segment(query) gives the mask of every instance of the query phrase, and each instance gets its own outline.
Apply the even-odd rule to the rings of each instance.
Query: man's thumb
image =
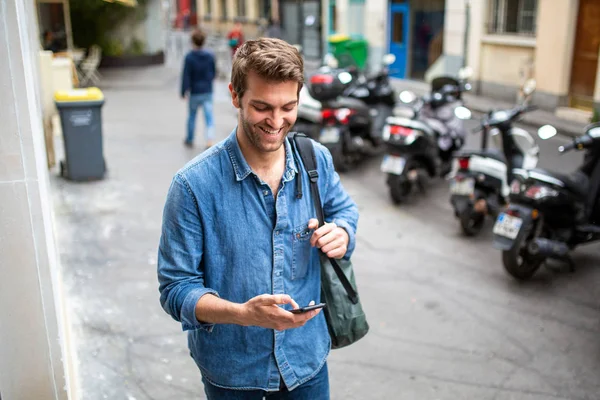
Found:
[[[318,220],[315,218],[311,218],[308,223],[308,228],[312,230],[313,229],[317,229],[318,227]]]

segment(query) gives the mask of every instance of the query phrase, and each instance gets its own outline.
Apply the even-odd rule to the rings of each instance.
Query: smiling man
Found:
[[[320,250],[332,258],[349,257],[354,248],[358,214],[357,207],[344,190],[334,169],[331,156],[323,146],[314,143],[319,178],[318,182],[326,223],[319,229],[310,195],[298,196],[298,179],[305,195],[310,193],[310,185],[297,154],[293,154],[287,135],[296,120],[298,98],[304,75],[302,58],[294,47],[281,40],[263,38],[244,43],[235,54],[230,85],[233,105],[238,109],[238,124],[229,137],[189,162],[173,178],[164,209],[162,233],[159,246],[158,273],[161,306],[187,331],[190,353],[200,370],[208,399],[329,399],[329,384],[326,358],[330,349],[330,339],[324,316],[319,309],[296,314],[289,311],[320,300]]]

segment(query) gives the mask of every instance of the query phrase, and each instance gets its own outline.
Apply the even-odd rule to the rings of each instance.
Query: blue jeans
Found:
[[[186,141],[190,143],[193,142],[195,129],[197,110],[202,105],[204,114],[206,126],[205,137],[207,141],[212,141],[214,137],[213,103],[212,97],[212,93],[208,93],[204,94],[193,94],[189,96],[189,111]]]
[[[261,390],[239,390],[225,389],[212,385],[203,378],[204,387],[208,400],[261,400],[264,398],[267,400],[329,400],[329,384],[327,363],[325,363],[317,375],[307,382],[290,391],[285,388],[277,392],[268,392]]]

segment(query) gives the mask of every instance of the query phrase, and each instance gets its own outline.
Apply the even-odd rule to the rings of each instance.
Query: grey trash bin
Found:
[[[60,162],[60,174],[65,178],[76,181],[87,181],[104,179],[106,167],[103,151],[102,122],[101,109],[104,103],[103,93],[97,88],[90,88],[55,92],[55,103],[60,116],[64,144],[65,160]]]

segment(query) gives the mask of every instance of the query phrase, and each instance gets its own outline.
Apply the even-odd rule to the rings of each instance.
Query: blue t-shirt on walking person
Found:
[[[190,51],[185,57],[184,66],[182,77],[181,92],[182,97],[189,91],[191,95],[213,93],[213,81],[216,75],[215,59],[212,53],[202,49]]]

